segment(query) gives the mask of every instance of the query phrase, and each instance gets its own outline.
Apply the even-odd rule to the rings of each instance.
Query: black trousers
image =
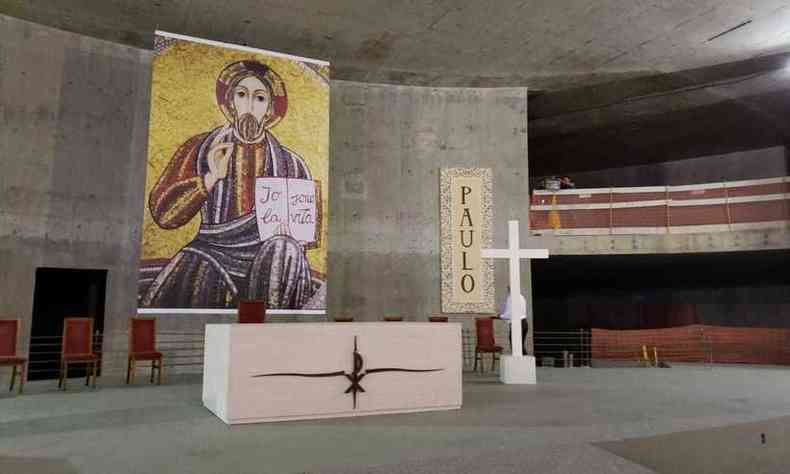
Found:
[[[520,320],[521,322],[522,347],[522,354],[527,356],[526,338],[528,331],[528,323],[526,318]],[[512,326],[509,325],[508,341],[512,340]],[[507,322],[510,324],[510,321]]]

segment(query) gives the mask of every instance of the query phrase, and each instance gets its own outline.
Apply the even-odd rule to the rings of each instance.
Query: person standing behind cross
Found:
[[[508,284],[508,295],[503,305],[499,317],[500,319],[509,321],[514,317],[512,314],[512,296],[510,287]],[[527,355],[526,337],[528,332],[528,323],[526,319],[526,310],[522,314],[515,316],[521,320],[522,348],[522,354]],[[518,296],[521,298],[521,307],[526,309],[526,301],[522,294]],[[511,336],[512,326],[509,324],[509,335],[508,339],[512,340]]]

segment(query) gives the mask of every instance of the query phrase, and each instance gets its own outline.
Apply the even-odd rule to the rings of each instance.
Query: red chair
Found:
[[[163,354],[156,350],[156,318],[140,318],[134,317],[129,319],[129,350],[127,364],[127,369],[126,384],[134,383],[134,378],[137,361],[151,361],[151,366],[150,383],[154,383],[154,373],[157,372],[157,384],[161,385],[162,378]]]
[[[446,316],[430,316],[429,318],[429,322],[444,323],[448,322],[448,317]]]
[[[59,382],[59,387],[65,391],[67,387],[68,371],[69,364],[87,364],[88,368],[86,376],[86,385],[90,385],[95,389],[99,357],[93,351],[93,318],[65,318],[64,322],[61,355],[61,362]],[[91,384],[91,375],[93,378]]]
[[[266,302],[263,300],[245,300],[239,302],[238,309],[238,322],[243,324],[250,323],[264,323],[266,315]]]
[[[495,363],[500,360],[498,354],[502,352],[503,348],[495,344],[493,321],[492,317],[476,318],[476,329],[477,341],[475,349],[474,371],[477,370],[478,359],[481,361],[481,371],[485,371],[482,361],[482,354],[487,353],[492,353],[492,371],[495,369]]]
[[[20,377],[19,386],[19,394],[23,392],[24,383],[26,378],[27,358],[17,356],[18,341],[20,334],[20,321],[16,319],[10,319],[8,320],[0,320],[0,366],[12,366],[12,374],[9,391],[13,391],[16,379],[18,368]]]

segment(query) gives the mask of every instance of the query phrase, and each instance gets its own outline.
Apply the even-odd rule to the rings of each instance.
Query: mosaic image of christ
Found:
[[[271,130],[288,112],[288,99],[285,82],[272,68],[253,59],[229,63],[219,74],[216,81],[216,103],[226,120],[225,124],[186,139],[175,152],[148,195],[147,206],[156,225],[163,229],[176,229],[188,223],[199,213],[200,223],[197,235],[164,265],[147,288],[141,289],[140,306],[156,308],[214,308],[235,307],[241,299],[265,299],[270,309],[301,309],[311,300],[316,287],[303,243],[292,238],[285,229],[280,233],[261,241],[255,217],[255,182],[258,177],[313,179],[307,164],[298,154],[282,145]]]

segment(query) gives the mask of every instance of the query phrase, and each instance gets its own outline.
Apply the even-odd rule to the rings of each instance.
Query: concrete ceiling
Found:
[[[534,176],[569,173],[678,160],[790,144],[790,120],[787,113],[790,108],[790,53],[781,53],[741,61],[584,87],[537,96],[530,101],[530,149],[531,171]]]
[[[667,161],[787,143],[790,139],[790,120],[784,119],[790,103],[790,9],[789,0],[231,0],[0,0],[0,13],[133,46],[149,48],[156,29],[330,60],[335,79],[433,86],[526,86],[530,88],[530,166],[534,176]]]
[[[153,30],[158,29],[330,60],[336,78],[372,82],[433,85],[522,86],[549,91],[625,78],[671,72],[736,61],[785,50],[790,44],[790,1],[765,0],[278,0],[0,0],[0,12],[67,30],[142,47],[151,47]],[[738,25],[744,26],[711,40]]]

